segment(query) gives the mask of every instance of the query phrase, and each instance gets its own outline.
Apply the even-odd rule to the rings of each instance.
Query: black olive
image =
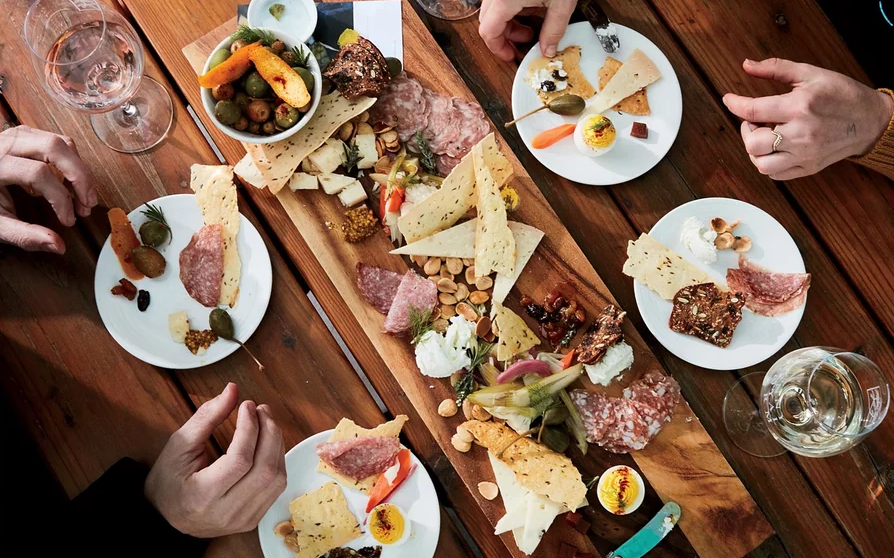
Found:
[[[561,81],[565,81],[567,80],[567,76],[561,76],[558,69],[554,69],[551,74],[552,77],[556,80]]]
[[[556,84],[552,81],[546,80],[548,81],[543,81],[541,84],[541,89],[544,91],[551,92],[556,91]]]
[[[148,307],[150,303],[150,293],[145,290],[139,290],[137,300],[137,304],[139,311],[144,312]]]

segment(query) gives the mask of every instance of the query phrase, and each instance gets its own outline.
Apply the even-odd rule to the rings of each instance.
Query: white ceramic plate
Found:
[[[249,5],[247,13],[249,27],[258,28],[268,28],[276,30],[280,30],[293,36],[302,42],[306,42],[312,35],[316,27],[318,16],[314,0],[252,0]],[[279,21],[269,13],[270,7],[275,4],[284,4],[284,11]]]
[[[396,546],[383,546],[382,558],[431,558],[436,551],[440,530],[440,513],[438,497],[428,473],[416,456],[411,455],[415,470],[390,496],[386,501],[395,504],[405,512],[411,521],[412,530],[409,538],[404,544]],[[316,489],[334,479],[316,471],[319,460],[315,450],[318,445],[329,440],[334,430],[328,430],[306,439],[286,453],[287,487],[261,520],[258,528],[261,547],[265,558],[294,558],[294,554],[285,547],[282,539],[274,534],[273,529],[276,524],[289,518],[288,506],[291,501],[300,496]],[[360,523],[363,535],[345,546],[354,549],[380,545],[367,533],[365,508],[369,497],[357,491],[341,487],[350,509]]]
[[[608,185],[626,182],[646,173],[665,156],[676,138],[682,118],[682,95],[677,77],[668,59],[649,39],[627,27],[617,25],[621,48],[611,56],[623,63],[637,47],[655,63],[662,75],[659,80],[646,88],[651,112],[649,116],[632,116],[609,109],[604,113],[614,124],[618,132],[616,143],[612,151],[598,158],[587,157],[577,150],[570,136],[545,149],[530,149],[531,141],[538,133],[565,123],[576,123],[579,117],[566,117],[544,110],[515,124],[525,144],[538,160],[553,172],[574,181],[590,185]],[[581,71],[594,88],[598,88],[598,72],[607,56],[588,22],[569,25],[558,49],[579,45],[581,49]],[[530,50],[521,63],[514,79],[512,94],[512,110],[515,118],[543,105],[527,81],[529,63],[541,56],[539,42]],[[649,136],[646,140],[630,137],[630,131],[634,121],[647,123]]]
[[[146,312],[140,312],[135,301],[111,294],[109,290],[125,277],[108,238],[104,244],[97,263],[94,286],[97,306],[105,327],[122,348],[146,363],[170,369],[188,369],[204,366],[219,361],[240,348],[236,343],[220,339],[202,356],[193,355],[184,345],[176,343],[171,339],[167,321],[169,314],[186,309],[192,329],[207,329],[210,311],[188,295],[179,278],[179,255],[194,233],[204,226],[202,216],[193,194],[180,194],[163,197],[149,202],[162,210],[173,232],[170,242],[157,249],[166,259],[166,271],[158,278],[133,281],[137,288],[150,291],[150,304]],[[242,269],[239,294],[235,308],[227,309],[234,323],[235,337],[244,342],[254,333],[266,311],[272,290],[272,269],[268,251],[257,229],[241,214],[237,243]],[[145,204],[130,212],[129,218],[136,232],[147,219],[140,211],[146,209]]]
[[[681,205],[664,216],[650,231],[651,236],[695,265],[709,273],[720,284],[725,284],[726,269],[738,267],[738,254],[730,250],[719,250],[717,262],[710,265],[700,262],[680,241],[680,228],[687,218],[695,216],[709,228],[711,217],[721,217],[730,222],[740,218],[742,223],[735,229],[735,235],[751,237],[754,246],[746,255],[749,260],[773,271],[800,273],[805,272],[804,262],[798,248],[789,233],[768,213],[752,205],[735,199],[719,198],[704,198]],[[784,315],[772,318],[756,314],[743,308],[743,317],[734,334],[731,344],[726,348],[720,348],[691,336],[671,331],[667,325],[673,303],[665,300],[642,284],[634,282],[635,297],[640,312],[646,325],[659,342],[673,354],[690,363],[707,369],[720,370],[742,369],[759,363],[774,355],[793,335],[801,320],[806,304]]]

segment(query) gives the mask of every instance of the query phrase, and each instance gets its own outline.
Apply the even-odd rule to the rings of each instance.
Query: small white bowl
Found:
[[[265,28],[281,30],[304,42],[310,39],[317,25],[318,15],[315,3],[311,0],[251,0],[247,11],[248,25],[254,28]],[[269,13],[270,6],[277,3],[282,4],[286,7],[282,17],[279,21]]]
[[[272,143],[290,137],[306,125],[318,107],[321,96],[322,86],[322,75],[316,59],[310,51],[308,46],[294,37],[278,30],[259,27],[260,29],[272,32],[275,37],[283,41],[288,50],[299,44],[308,54],[308,68],[314,78],[314,87],[311,93],[311,107],[303,116],[300,121],[290,128],[269,136],[257,135],[235,129],[219,122],[214,113],[215,101],[211,93],[211,89],[201,87],[201,93],[203,105],[211,120],[217,128],[227,135],[245,143],[256,143],[261,144]],[[202,71],[203,74],[209,71],[211,56],[220,49],[224,48],[228,49],[234,40],[229,36],[214,49],[205,64]]]

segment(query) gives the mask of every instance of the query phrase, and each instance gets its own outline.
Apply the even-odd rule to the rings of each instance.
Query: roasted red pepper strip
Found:
[[[372,509],[383,501],[407,478],[411,470],[412,465],[410,451],[407,449],[401,449],[397,457],[399,465],[399,470],[393,481],[390,484],[384,473],[378,478],[370,493],[370,496],[366,508],[366,513],[369,513]]]
[[[572,350],[564,356],[561,362],[564,370],[571,367],[574,359],[575,350]]]

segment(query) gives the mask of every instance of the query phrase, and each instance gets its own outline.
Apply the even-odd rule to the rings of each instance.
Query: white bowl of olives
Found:
[[[201,94],[204,107],[216,127],[229,136],[246,143],[272,143],[289,137],[306,125],[316,110],[320,100],[323,80],[319,66],[309,47],[288,34],[267,28],[252,28],[240,26],[239,30],[218,45],[204,65],[203,76],[232,57],[238,50],[258,41],[269,51],[285,62],[304,82],[311,100],[300,108],[284,103],[250,61],[239,65],[232,64],[227,78],[218,81],[227,81],[210,88],[202,87]],[[238,71],[247,65],[247,70]],[[238,77],[229,80],[238,72]]]

